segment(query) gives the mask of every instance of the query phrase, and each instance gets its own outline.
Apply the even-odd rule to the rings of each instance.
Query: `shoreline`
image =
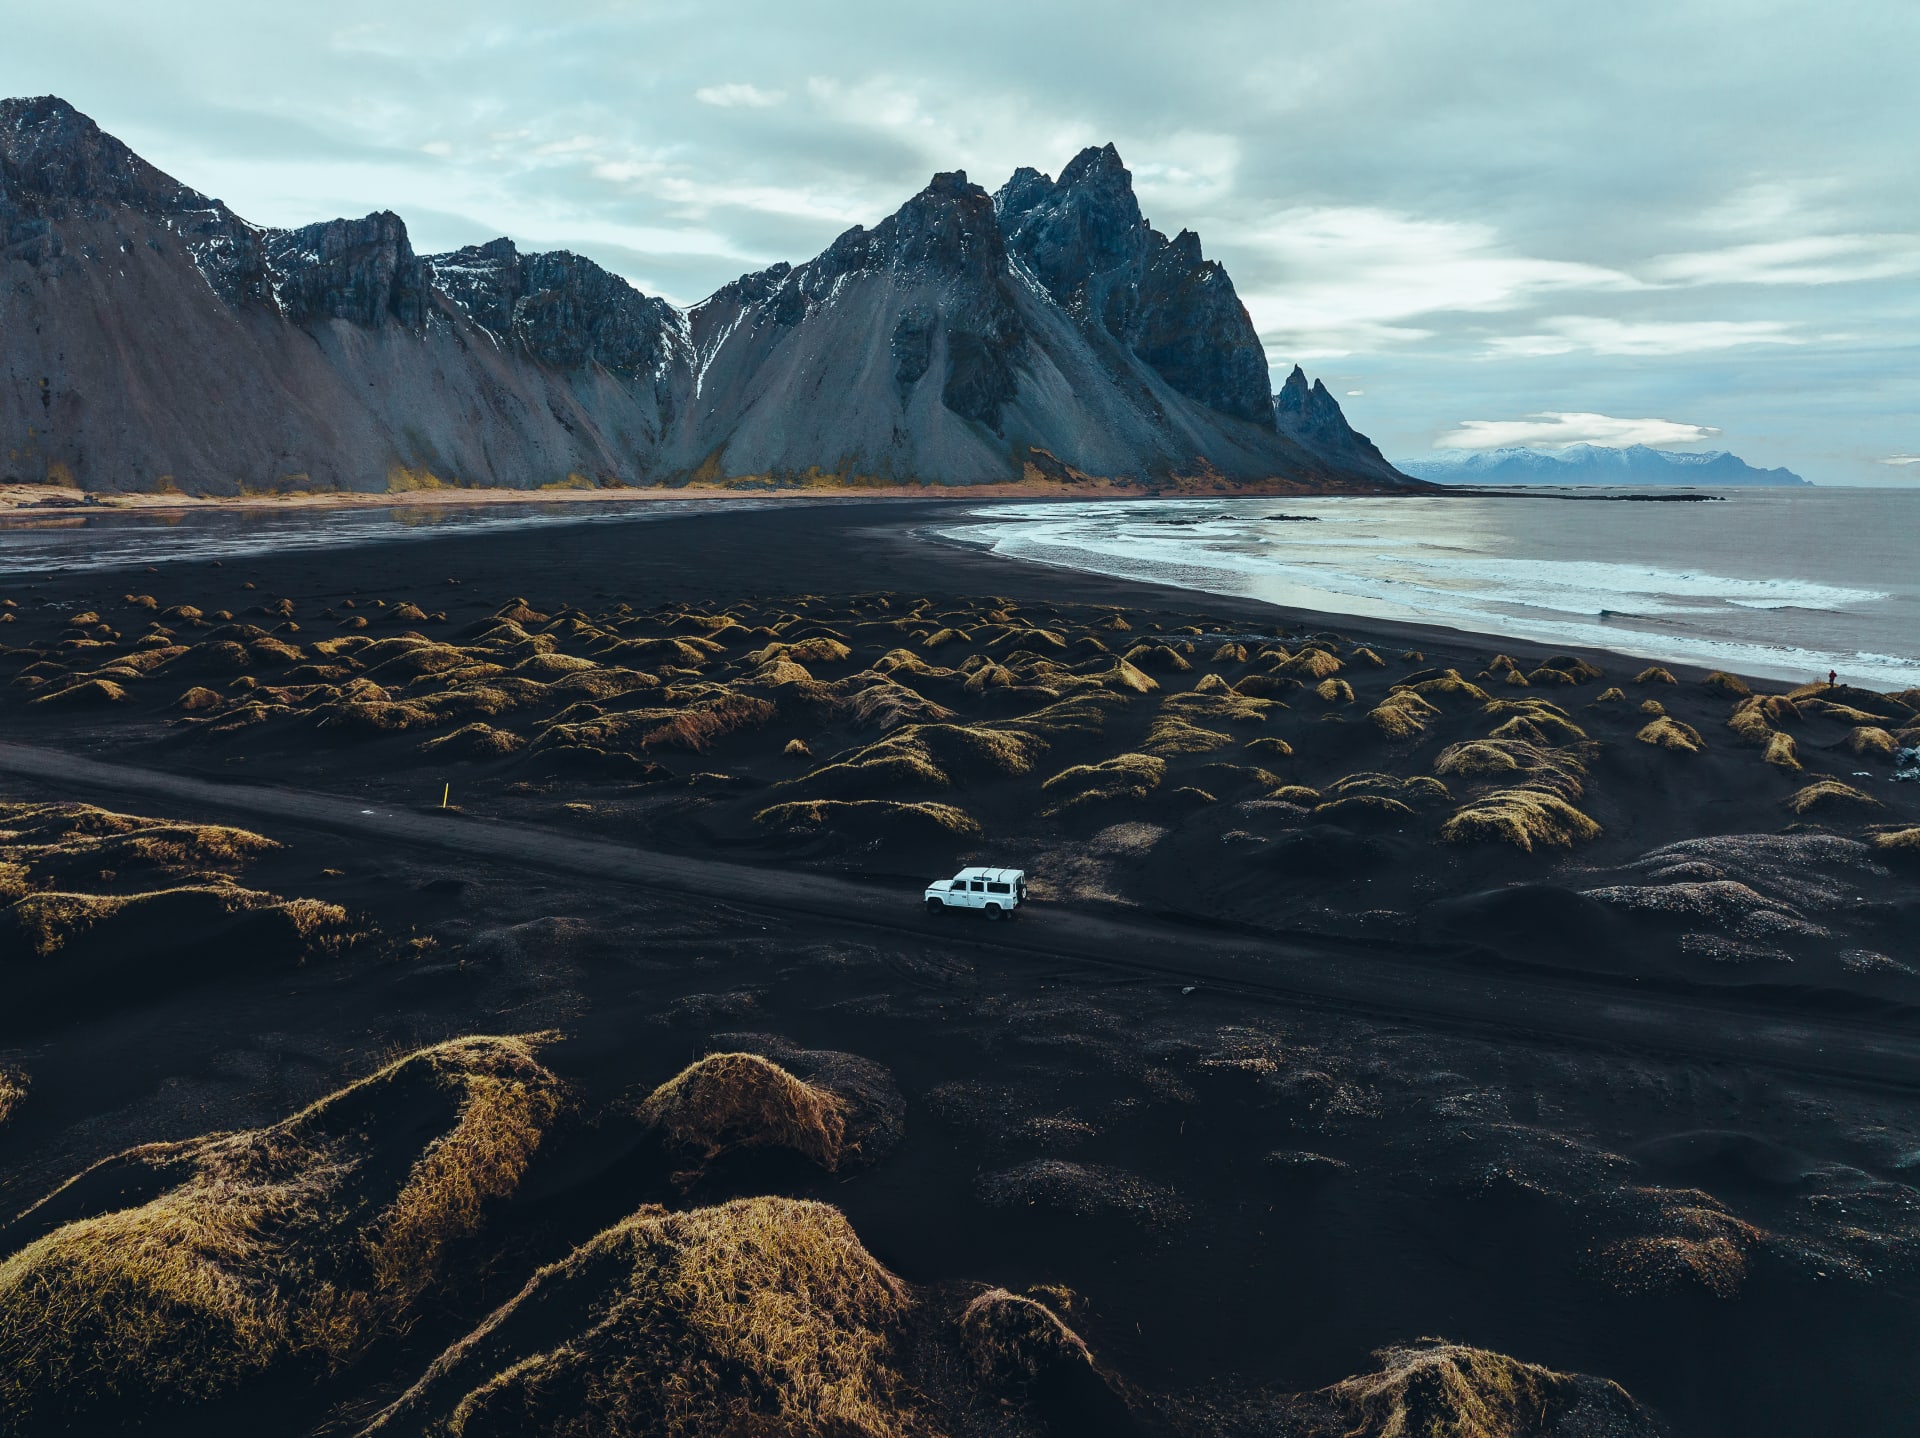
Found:
[[[21,483],[0,485],[0,515],[260,511],[402,507],[529,506],[578,503],[603,504],[728,500],[940,502],[944,500],[1249,499],[1428,496],[1445,491],[1435,488],[1322,490],[1279,479],[1242,484],[1207,477],[1174,477],[1155,485],[1088,477],[1067,481],[1038,478],[967,485],[778,483],[739,482],[649,487],[546,487],[523,489],[445,485],[406,486],[380,491],[304,491],[244,493],[228,496],[169,493],[87,491],[74,486]]]
[[[681,490],[670,497],[680,501],[781,498],[825,503],[709,505],[657,516],[703,530],[663,544],[637,537],[652,524],[615,526],[626,537],[618,547],[660,559],[662,550],[712,556],[710,563],[693,565],[712,584],[703,597],[725,599],[727,572],[768,577],[791,572],[797,589],[827,592],[889,587],[903,590],[932,583],[957,593],[993,591],[1037,599],[1174,610],[1202,609],[1265,630],[1357,635],[1377,643],[1440,651],[1472,647],[1520,653],[1570,653],[1589,658],[1614,672],[1659,664],[1690,680],[1721,669],[1770,687],[1806,681],[1756,673],[1732,663],[1702,663],[1626,648],[1540,639],[1506,632],[1287,606],[1256,598],[1008,556],[936,532],[982,501],[1039,501],[1059,496],[956,493],[927,496]],[[599,546],[584,537],[595,516],[584,514],[535,526],[430,534],[366,534],[327,543],[226,557],[228,569],[246,569],[283,561],[320,562],[389,545],[468,551],[488,569],[501,564],[500,544],[542,549],[560,535],[575,535],[574,544]],[[101,576],[147,569],[193,570],[210,562],[204,555],[158,556],[62,573],[59,564],[15,573],[12,582],[82,591]],[[204,501],[197,512],[412,508],[411,496],[368,496],[340,506],[282,501]],[[22,514],[54,527],[104,511],[90,507],[0,512],[0,520]],[[493,506],[504,512],[565,502],[565,493],[540,491]],[[739,566],[719,557],[735,544],[758,549],[771,536],[763,557]],[[430,491],[428,508],[455,509],[466,491]],[[888,553],[887,586],[869,564],[877,548]],[[867,562],[850,573],[835,562],[850,552]],[[598,491],[601,502],[642,498],[633,493]],[[163,505],[133,510],[164,519]],[[762,514],[779,516],[770,528],[754,522]],[[528,492],[493,491],[504,497]]]

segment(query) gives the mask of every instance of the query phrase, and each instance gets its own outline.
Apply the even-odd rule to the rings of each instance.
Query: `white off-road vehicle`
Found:
[[[1024,870],[970,866],[950,880],[937,880],[925,889],[925,901],[929,912],[937,914],[949,909],[971,909],[983,911],[988,919],[997,920],[1012,915],[1027,897]]]

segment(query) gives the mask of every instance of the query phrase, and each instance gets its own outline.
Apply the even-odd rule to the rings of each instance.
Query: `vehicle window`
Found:
[[[971,890],[974,892],[983,892],[986,886],[983,881],[975,880],[971,884]]]
[[[992,882],[987,885],[987,891],[991,893],[1000,894],[1006,894],[1010,893],[1010,887],[1007,883]]]

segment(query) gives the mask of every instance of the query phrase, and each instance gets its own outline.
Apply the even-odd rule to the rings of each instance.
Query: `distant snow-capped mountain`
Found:
[[[1511,447],[1480,451],[1446,451],[1396,463],[1399,471],[1433,482],[1450,484],[1526,485],[1636,484],[1703,487],[1807,485],[1809,481],[1784,468],[1758,469],[1726,451],[1690,452],[1663,450],[1641,445],[1618,447],[1578,444],[1560,450]]]

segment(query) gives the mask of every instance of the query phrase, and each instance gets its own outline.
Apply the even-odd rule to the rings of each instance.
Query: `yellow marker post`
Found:
[[[448,781],[443,792],[442,808],[445,809],[449,807],[450,791],[450,781]]]

